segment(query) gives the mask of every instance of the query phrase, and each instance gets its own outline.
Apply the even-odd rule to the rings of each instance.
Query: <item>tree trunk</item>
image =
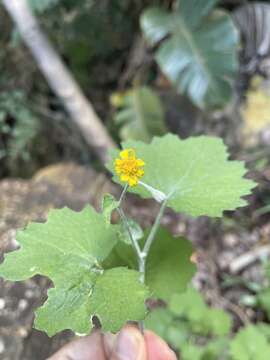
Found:
[[[26,0],[2,0],[4,6],[17,26],[22,38],[27,45],[36,61],[39,68],[54,92],[61,100],[71,118],[77,125],[80,129],[86,141],[93,149],[102,162],[108,161],[108,149],[116,146],[90,103],[82,92],[76,81],[62,61],[60,57],[51,44],[39,25],[38,21],[32,12]]]

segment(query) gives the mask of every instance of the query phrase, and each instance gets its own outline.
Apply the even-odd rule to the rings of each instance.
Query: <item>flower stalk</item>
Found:
[[[162,192],[144,183],[140,179],[144,174],[143,168],[145,165],[144,161],[136,158],[136,152],[132,149],[126,149],[120,152],[120,158],[115,159],[115,170],[120,179],[126,183],[119,199],[117,210],[127,232],[137,257],[138,267],[141,283],[145,284],[146,263],[149,252],[154,240],[167,204],[168,197]],[[158,214],[142,249],[136,239],[134,239],[128,220],[121,207],[121,204],[128,190],[129,186],[134,186],[136,185],[140,185],[145,187],[161,205]],[[144,328],[142,320],[139,324],[140,329],[143,334]]]
[[[123,210],[122,209],[121,204],[128,189],[129,185],[127,184],[126,184],[120,196],[117,209],[119,215],[121,219],[128,234],[132,245],[135,251],[138,258],[139,260],[141,256],[141,251],[140,247],[138,243],[134,238],[127,219],[125,214]]]
[[[131,243],[135,251],[137,256],[138,266],[140,274],[140,280],[143,284],[145,281],[145,268],[146,262],[149,252],[154,240],[167,204],[167,198],[164,199],[162,203],[158,214],[153,225],[145,243],[145,244],[142,250],[138,243],[134,238],[127,219],[121,207],[121,204],[129,186],[130,185],[126,184],[121,195],[119,199],[119,204],[117,210],[121,219],[130,238]]]

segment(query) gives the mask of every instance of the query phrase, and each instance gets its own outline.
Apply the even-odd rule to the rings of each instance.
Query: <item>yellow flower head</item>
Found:
[[[136,154],[134,149],[124,149],[124,150],[120,152],[120,158],[117,158],[114,163],[116,173],[120,178],[120,180],[129,184],[129,186],[134,186],[138,184],[140,178],[144,175],[144,171],[143,168],[145,164],[144,160],[138,159],[136,158]]]

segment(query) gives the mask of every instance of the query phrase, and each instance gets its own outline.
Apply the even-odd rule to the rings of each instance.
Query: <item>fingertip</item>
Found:
[[[112,338],[111,335],[104,335],[104,346],[107,356],[112,360],[147,360],[147,356],[145,344],[145,340],[143,336],[139,330],[135,326],[127,325],[122,329],[116,337]]]
[[[146,330],[144,336],[145,341],[147,350],[148,360],[177,360],[176,354],[170,349],[166,342],[154,333],[152,331]]]

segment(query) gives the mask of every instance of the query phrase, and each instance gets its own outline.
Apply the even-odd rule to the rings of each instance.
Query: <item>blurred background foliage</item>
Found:
[[[0,104],[0,110],[2,114],[1,119],[0,137],[1,163],[0,176],[14,175],[26,177],[33,173],[37,168],[52,162],[65,159],[72,159],[79,162],[89,162],[91,158],[89,151],[77,129],[69,124],[62,106],[51,92],[35,64],[30,54],[21,41],[20,36],[2,7],[0,7],[0,26],[1,30],[0,41],[0,93],[6,98],[10,92],[10,102],[12,102],[14,92],[21,93],[22,97],[26,99],[24,106],[35,120],[35,126],[30,125],[31,121],[24,120],[25,125],[20,121],[23,116],[20,109],[18,115],[4,104],[4,99]],[[109,100],[110,93],[116,89],[118,85],[119,75],[124,67],[135,37],[138,32],[138,22],[140,11],[148,2],[124,0],[93,1],[85,0],[29,0],[31,7],[38,14],[41,24],[88,97],[93,102],[98,113],[105,122],[108,118],[110,109]],[[13,146],[14,133],[21,136],[20,143],[25,145],[23,153],[14,151]],[[53,127],[54,131],[46,144],[46,132]],[[11,131],[11,127],[18,127],[25,127],[24,133],[18,130]],[[10,130],[7,134],[7,126]]]
[[[160,0],[29,0],[29,4],[38,17],[45,31],[116,141],[131,138],[149,141],[152,136],[162,134],[167,130],[175,132],[184,137],[213,131],[224,138],[228,145],[237,146],[240,134],[234,130],[241,126],[241,117],[247,120],[246,132],[258,131],[267,123],[268,111],[256,104],[264,102],[263,108],[267,108],[267,96],[254,95],[254,86],[247,92],[251,76],[256,75],[256,69],[248,70],[247,62],[257,58],[257,49],[260,45],[251,43],[252,52],[241,54],[239,63],[237,50],[243,45],[234,23],[233,11],[247,1],[223,1],[205,0],[200,10],[195,13],[193,1]],[[67,159],[82,163],[97,164],[76,126],[71,124],[62,106],[47,85],[22,41],[18,32],[1,6],[0,8],[0,115],[0,151],[1,161],[0,176],[15,176],[28,177],[42,166]],[[258,107],[264,114],[265,122],[260,126],[251,125]],[[239,100],[247,97],[247,103],[239,114]],[[221,125],[224,121],[232,123],[231,130]],[[245,33],[242,24],[247,22],[242,15],[240,30]],[[249,17],[250,24],[256,25],[256,19]],[[264,35],[258,34],[256,42],[260,39]],[[265,54],[259,54],[262,60]]]

